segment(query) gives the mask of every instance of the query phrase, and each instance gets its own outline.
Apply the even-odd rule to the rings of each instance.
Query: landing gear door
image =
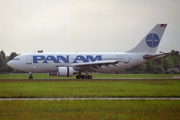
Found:
[[[30,55],[29,54],[26,58],[26,64],[32,64],[32,56]]]
[[[129,62],[129,55],[124,55],[124,64],[130,63]]]

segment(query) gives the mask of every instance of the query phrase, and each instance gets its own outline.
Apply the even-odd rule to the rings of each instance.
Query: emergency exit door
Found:
[[[129,62],[129,55],[124,55],[124,64],[130,63]]]

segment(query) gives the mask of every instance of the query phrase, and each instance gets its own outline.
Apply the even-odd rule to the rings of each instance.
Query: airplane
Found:
[[[124,52],[77,52],[71,53],[67,52],[47,53],[32,53],[21,55],[15,57],[7,63],[8,65],[9,66],[15,69],[22,71],[29,72],[29,79],[33,79],[32,73],[48,73],[49,77],[50,76],[69,77],[74,75],[77,74],[76,79],[92,79],[92,76],[88,74],[90,73],[88,72],[101,72],[114,71],[126,68],[128,68],[159,58],[163,57],[167,54],[165,53],[156,53],[158,47],[160,43],[162,37],[167,26],[167,24],[157,24],[134,48],[128,51]],[[85,75],[80,74],[85,72]]]

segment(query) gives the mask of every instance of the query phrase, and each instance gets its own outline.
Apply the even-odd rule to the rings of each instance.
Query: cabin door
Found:
[[[26,58],[26,64],[32,64],[32,56],[30,55],[29,54]]]
[[[129,55],[124,55],[124,64],[130,63],[129,62]]]

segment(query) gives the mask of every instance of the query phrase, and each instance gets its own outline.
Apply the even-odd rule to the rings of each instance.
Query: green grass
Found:
[[[94,77],[92,78],[172,78],[172,76],[178,76],[178,74],[175,75],[171,74],[90,74]],[[29,74],[0,74],[0,79],[27,79],[29,78]],[[65,79],[64,78],[68,79],[70,78],[74,78],[77,76],[75,75],[72,77],[62,77],[52,76],[48,76],[48,74],[33,74],[34,79],[41,78],[51,79],[52,78],[61,79],[61,78]]]
[[[113,79],[109,80],[105,79],[101,80],[76,80],[72,79],[56,80],[26,80],[23,79],[19,80],[0,80],[0,97],[3,98],[14,97],[21,98],[27,98],[29,97],[34,98],[43,97],[41,98],[50,97],[77,97],[77,94],[79,94],[79,97],[180,97],[180,80],[176,79],[172,80],[173,79],[141,79],[143,80],[135,79],[131,80],[133,79],[127,80],[129,79],[117,80]]]
[[[114,101],[96,100],[88,100],[82,101],[84,100],[65,101],[61,100],[63,101],[0,101],[0,119],[7,120],[15,119],[20,120],[56,120],[54,119],[67,120],[71,119],[76,120],[105,120],[128,119],[135,119],[139,120],[140,119],[150,120],[154,119],[158,120],[167,119],[179,119],[180,117],[180,101],[162,101],[140,100],[124,101],[122,100],[118,101],[112,100]]]
[[[36,78],[40,78],[42,79],[26,80],[30,76],[27,74],[13,74],[9,75],[1,74],[0,77],[0,98],[7,97],[30,97],[34,98],[43,97],[77,97],[77,93],[81,97],[180,97],[180,79],[168,79],[172,77],[172,75],[139,74],[93,74],[94,78],[138,78],[136,79],[123,79],[119,80],[115,79],[107,79],[87,80],[63,79],[59,79],[56,77],[51,77],[46,74],[34,74],[33,77]],[[105,100],[76,100],[72,101],[68,100],[67,101],[63,100],[59,101],[53,100],[55,101],[0,101],[0,119],[6,120],[13,119],[23,119],[30,120],[34,119],[43,120],[50,120],[54,119],[67,120],[71,119],[76,120],[92,120],[96,119],[100,120],[133,119],[144,119],[148,120],[155,119],[159,120],[164,119],[180,119],[180,101],[156,100],[155,101],[151,100],[118,100],[120,101],[112,100],[111,101]],[[144,79],[137,79],[139,78],[146,78]],[[52,78],[56,78],[58,79],[50,79]]]
[[[94,78],[136,78],[134,79],[107,79],[87,80],[63,79],[59,79],[56,77],[50,77],[46,74],[34,74],[33,77],[36,78],[40,78],[42,79],[26,80],[30,76],[27,74],[16,74],[6,75],[0,74],[0,98],[7,97],[25,97],[23,98],[29,97],[33,98],[44,97],[77,97],[78,93],[80,97],[180,97],[180,79],[169,79],[173,75],[165,75],[143,74],[93,74]],[[39,101],[0,101],[0,119],[6,120],[13,119],[22,119],[30,120],[34,119],[43,120],[50,120],[54,119],[67,120],[71,119],[76,120],[92,120],[96,119],[100,120],[133,119],[144,119],[148,120],[155,119],[159,120],[164,119],[180,119],[180,101],[162,100],[118,100],[120,101],[112,100],[76,100],[72,101],[68,100],[55,101]],[[146,78],[144,79],[137,79],[139,78]],[[56,78],[58,79],[50,79],[52,78]]]

